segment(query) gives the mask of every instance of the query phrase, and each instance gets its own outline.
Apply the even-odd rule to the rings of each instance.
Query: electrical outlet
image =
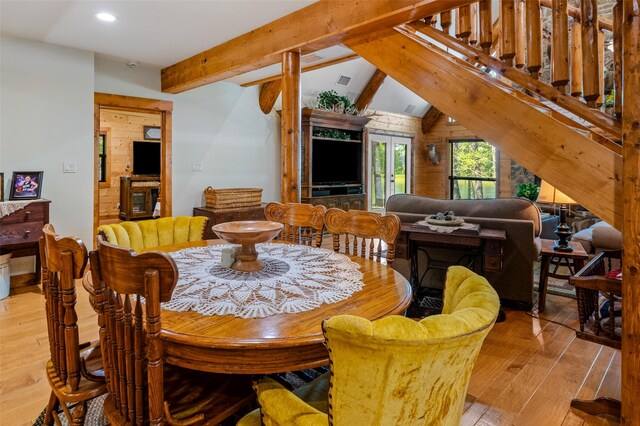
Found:
[[[77,173],[77,162],[73,161],[67,161],[63,162],[63,173]]]
[[[192,172],[202,172],[203,170],[203,165],[200,163],[193,163],[192,166]]]

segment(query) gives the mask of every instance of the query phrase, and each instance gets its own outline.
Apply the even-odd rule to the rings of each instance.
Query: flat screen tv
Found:
[[[312,185],[362,184],[363,157],[362,148],[362,143],[345,141],[321,140],[314,140],[312,147]]]
[[[133,141],[133,175],[160,175],[161,169],[161,143],[155,142]]]

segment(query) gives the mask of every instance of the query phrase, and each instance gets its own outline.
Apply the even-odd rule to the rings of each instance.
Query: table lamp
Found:
[[[569,241],[572,234],[570,227],[566,223],[567,205],[573,204],[577,204],[576,202],[565,194],[558,190],[543,179],[537,200],[537,202],[542,203],[560,204],[560,217],[559,224],[555,229],[555,233],[558,238],[553,248],[555,251],[562,252],[572,252],[574,248],[570,246]]]

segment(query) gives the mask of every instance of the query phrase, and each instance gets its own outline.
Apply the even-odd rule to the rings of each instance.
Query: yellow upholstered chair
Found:
[[[150,220],[121,222],[116,224],[98,226],[98,233],[102,233],[108,242],[122,247],[132,249],[136,251],[165,245],[202,240],[204,231],[209,218],[198,216],[192,217],[186,216],[168,217]]]
[[[324,321],[323,328],[330,359],[329,385],[324,376],[292,393],[271,379],[264,379],[256,386],[261,410],[256,410],[240,420],[239,426],[260,425],[260,415],[265,426],[280,425],[294,426],[327,425],[458,425],[462,414],[467,389],[472,369],[484,339],[491,329],[499,310],[499,297],[486,279],[460,266],[452,266],[447,272],[443,314],[428,317],[418,322],[401,316],[391,316],[371,322],[363,318],[345,315],[337,316]],[[329,389],[321,396],[311,389],[324,389]]]

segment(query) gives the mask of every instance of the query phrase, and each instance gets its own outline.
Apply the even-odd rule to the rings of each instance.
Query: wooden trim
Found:
[[[640,0],[623,0],[623,68],[623,166],[622,173],[624,206],[623,243],[623,258],[622,307],[624,319],[622,338],[622,357],[621,380],[622,413],[621,424],[626,425],[640,424],[640,353],[640,315],[637,310],[640,305],[640,202],[638,198],[640,191],[640,100],[636,95],[640,82]]]
[[[98,135],[104,134],[106,139],[106,145],[105,147],[107,151],[106,158],[107,158],[105,174],[106,174],[106,182],[98,182],[99,188],[109,188],[111,184],[111,136],[111,128],[100,128]],[[99,166],[99,153],[95,153],[98,159],[95,169],[96,171]],[[99,147],[99,138],[96,142]]]
[[[363,90],[361,94],[355,104],[355,108],[359,111],[365,111],[371,103],[375,95],[384,82],[387,75],[383,72],[378,69],[376,69],[374,73]]]
[[[301,72],[303,73],[319,69],[345,62],[360,58],[357,54],[353,53],[347,55],[341,56],[330,60],[315,64],[306,66],[302,68]],[[259,84],[263,84],[281,79],[282,75],[283,74],[279,73],[271,76],[241,84],[240,87],[248,87]]]
[[[96,171],[98,166],[98,139],[100,131],[100,112],[101,108],[127,111],[133,111],[160,114],[162,123],[161,184],[161,216],[172,216],[172,118],[173,102],[153,99],[101,93],[95,92],[94,97],[94,192],[93,232],[94,246],[99,222],[99,185]]]
[[[433,126],[443,114],[443,113],[432,105],[422,118],[421,123],[421,129],[422,133],[426,135]]]
[[[279,97],[282,87],[282,79],[280,79],[263,84],[260,88],[259,99],[259,105],[261,109],[264,114],[269,114],[273,108],[275,103]]]
[[[600,111],[594,110],[569,95],[563,94],[550,85],[540,81],[513,67],[506,66],[496,59],[443,33],[428,26],[416,22],[408,26],[412,30],[421,32],[446,46],[478,62],[530,91],[550,100],[568,111],[593,124],[604,131],[591,130],[604,137],[619,140],[621,133],[621,122]]]
[[[306,54],[332,46],[346,41],[364,37],[381,30],[468,4],[473,0],[367,0],[366,4],[355,7],[352,2],[322,1],[317,2],[219,45],[165,68],[161,72],[162,91],[168,93],[178,93],[271,65],[279,63],[284,52],[293,51]]]
[[[410,33],[403,34],[393,30],[373,39],[346,44],[355,52],[446,114],[454,112],[458,121],[480,137],[494,144],[507,155],[583,204],[588,209],[619,229],[622,225],[622,196],[619,182],[614,177],[619,174],[622,163],[621,157],[570,128],[492,84],[476,74],[448,59],[419,37]],[[478,107],[480,99],[491,99],[491,102],[482,102],[482,108]]]
[[[613,31],[613,20],[598,16],[598,21],[599,27],[606,30]],[[567,11],[569,16],[581,22],[582,20],[582,14],[580,8],[572,6],[568,6]],[[552,0],[540,0],[541,6],[547,8],[552,8]]]
[[[296,52],[285,52],[282,56],[282,94],[282,107],[281,126],[282,130],[281,145],[282,171],[281,198],[281,203],[294,202],[300,202],[300,184],[299,167],[301,132],[301,81],[300,54]]]

